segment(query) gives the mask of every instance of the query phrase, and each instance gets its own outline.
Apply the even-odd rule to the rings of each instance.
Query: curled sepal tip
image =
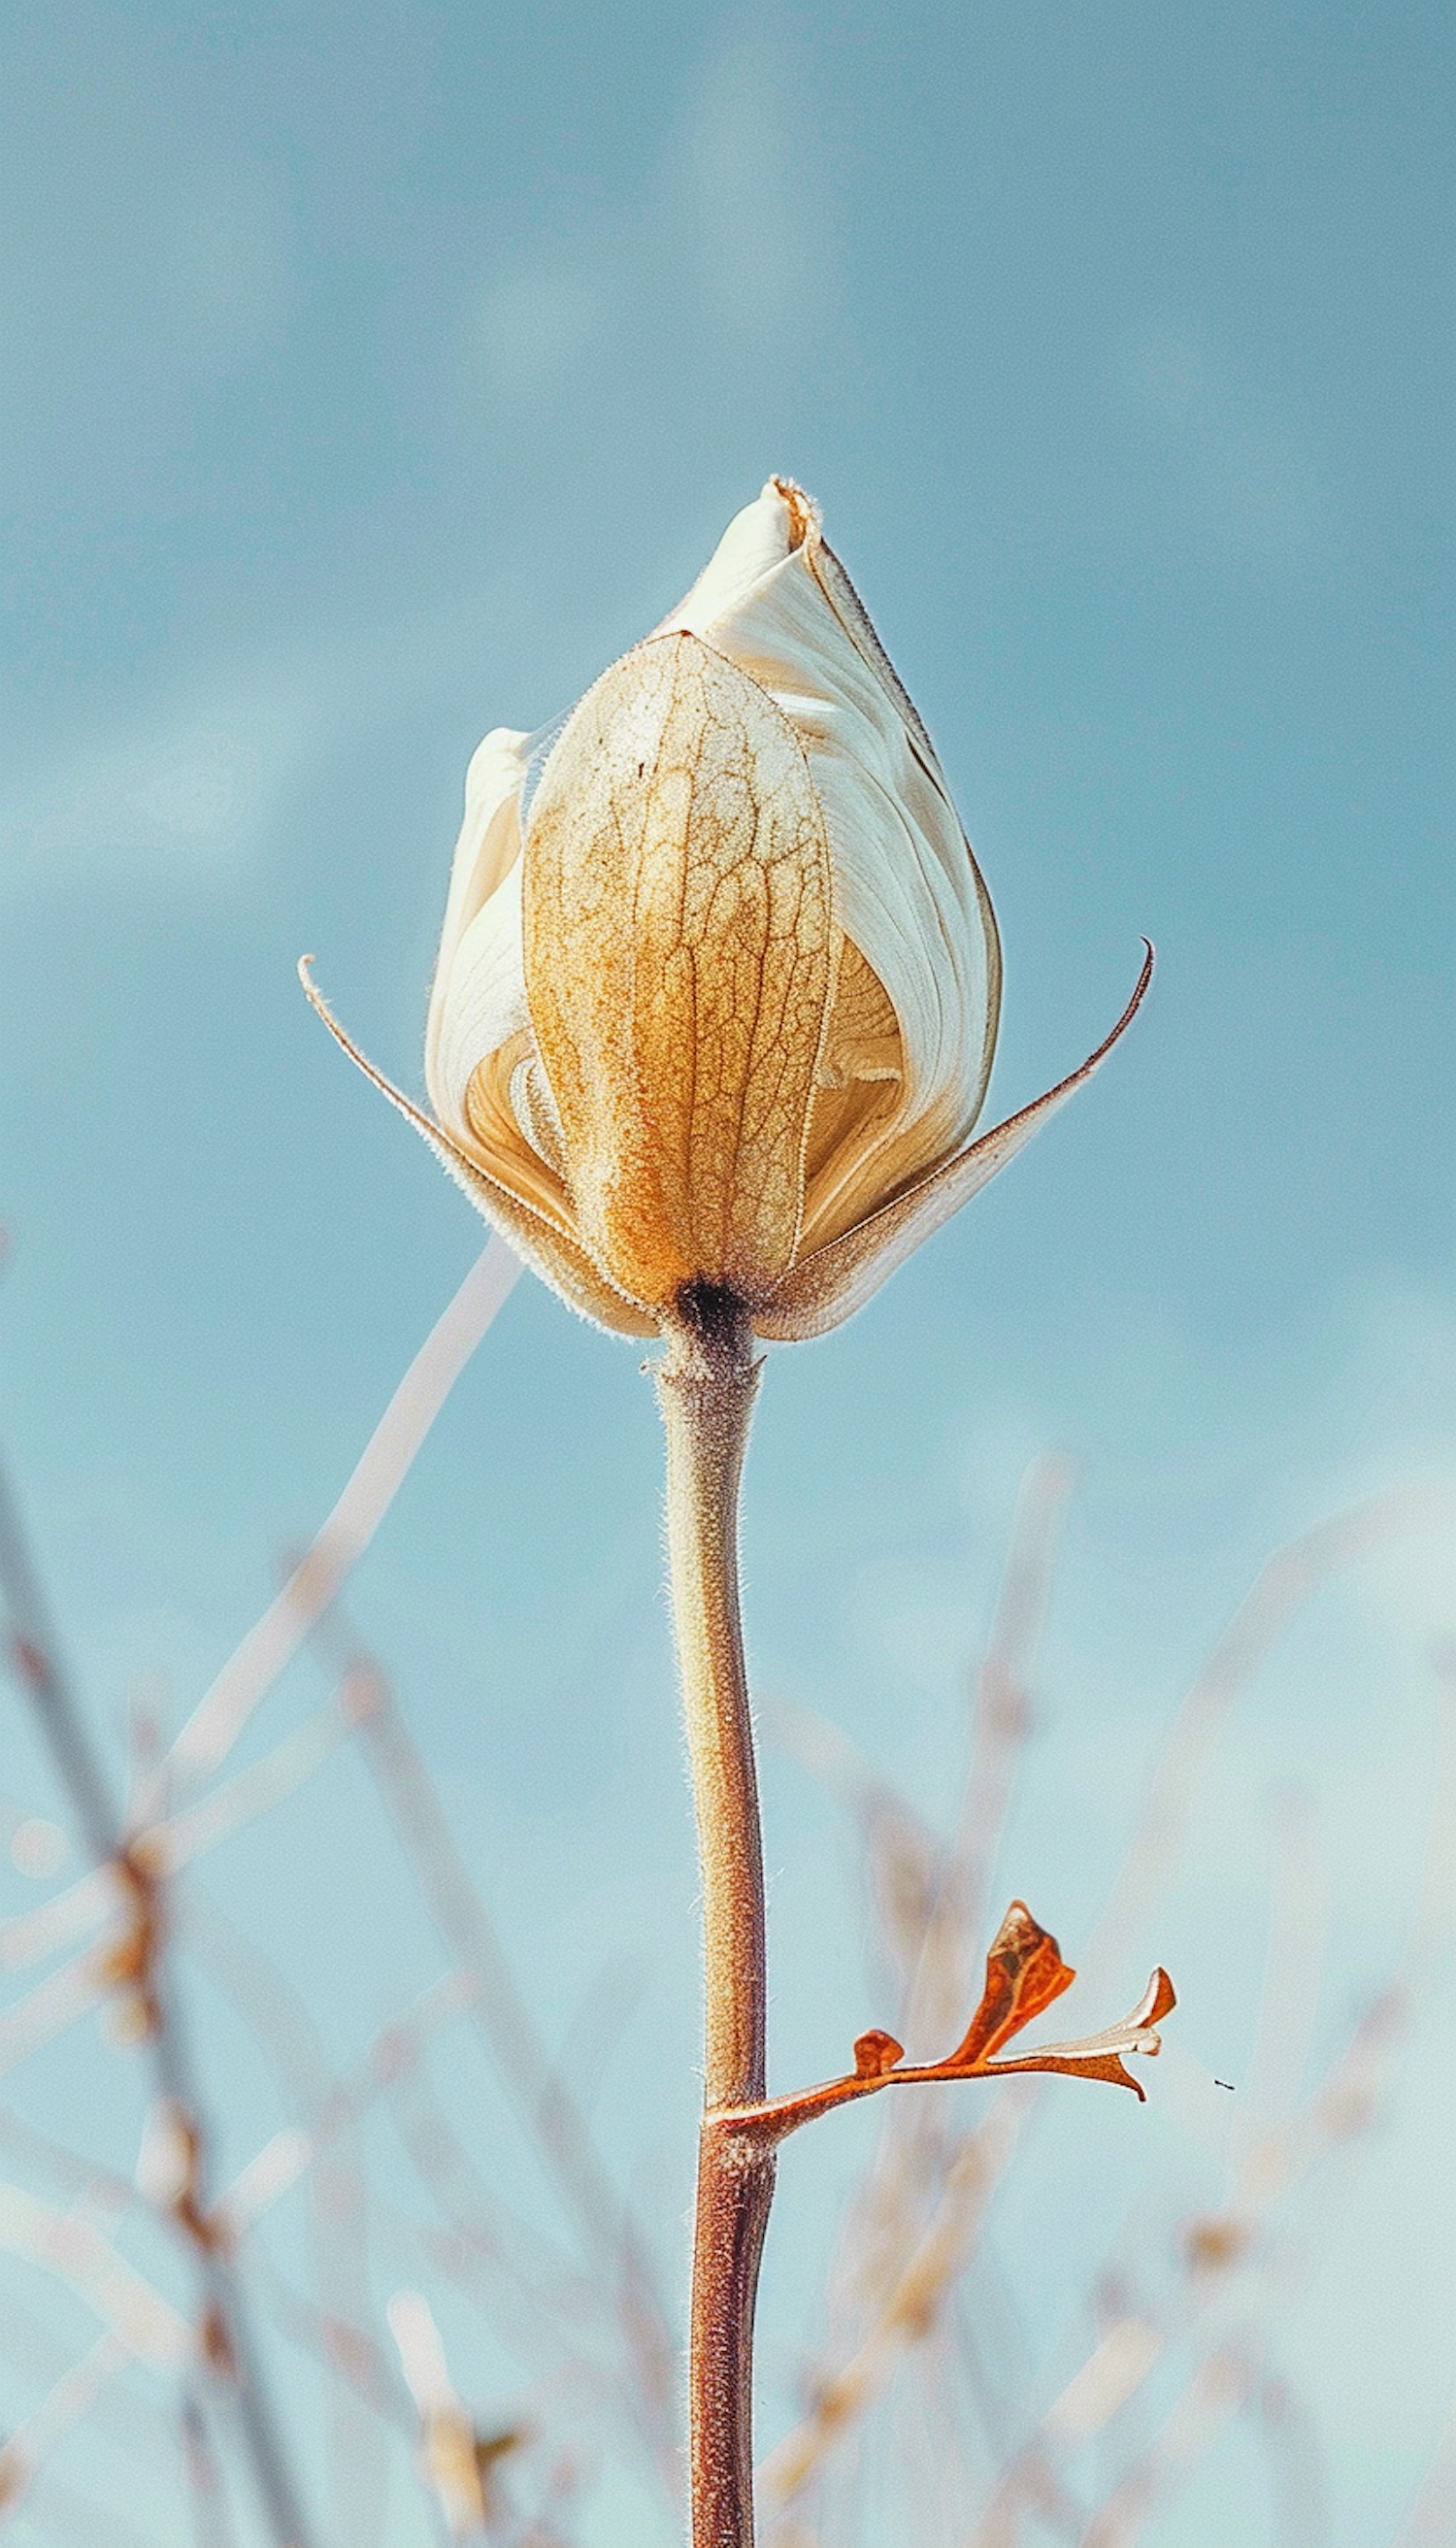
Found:
[[[770,1341],[806,1340],[824,1333],[862,1309],[890,1273],[995,1176],[1068,1099],[1086,1084],[1127,1031],[1146,995],[1155,965],[1152,944],[1143,939],[1144,954],[1137,984],[1118,1021],[1086,1060],[1032,1103],[953,1154],[833,1241],[800,1258],[755,1315],[756,1331]]]
[[[298,976],[310,1003],[334,1040],[361,1072],[410,1124],[483,1214],[532,1269],[578,1313],[601,1325],[638,1336],[656,1335],[659,1324],[642,1307],[617,1293],[579,1245],[566,1222],[512,1190],[465,1151],[446,1129],[424,1114],[369,1060],[340,1024],[312,977],[313,956],[305,955],[298,963]]]
[[[1042,2047],[1009,2060],[993,2060],[985,2065],[988,2071],[1007,2070],[1060,2073],[1095,2078],[1130,2088],[1142,2101],[1145,2093],[1138,2078],[1126,2068],[1123,2055],[1156,2056],[1162,2046],[1157,2026],[1176,2004],[1176,1993],[1168,1973],[1158,1966],[1137,2008],[1116,2025],[1090,2037]]]

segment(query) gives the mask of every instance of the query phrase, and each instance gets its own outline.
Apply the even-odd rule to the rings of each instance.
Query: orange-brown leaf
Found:
[[[1096,2079],[1131,2088],[1140,2101],[1145,2101],[1145,2092],[1118,2055],[1112,2052],[1077,2056],[1053,2053],[1042,2056],[1034,2052],[994,2064],[996,2070],[1065,2075]]]
[[[950,2059],[956,2065],[984,2061],[1064,1992],[1076,1975],[1061,1959],[1056,1941],[1036,1922],[1025,1903],[1017,1900],[1010,1907],[988,1953],[984,1993],[964,2039]]]

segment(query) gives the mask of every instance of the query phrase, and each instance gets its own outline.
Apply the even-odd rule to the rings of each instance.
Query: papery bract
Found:
[[[991,905],[929,740],[806,497],[777,478],[730,525],[709,565],[675,612],[592,685],[544,754],[527,734],[500,728],[474,755],[430,1003],[424,1063],[434,1122],[381,1082],[510,1240],[574,1306],[609,1327],[644,1335],[674,1321],[685,1297],[722,1296],[767,1338],[811,1336],[852,1314],[913,1247],[994,1174],[1110,1049],[1145,991],[1151,954],[1124,1018],[1082,1068],[978,1141],[970,1139],[989,1077],[1000,1004],[1000,956]]]

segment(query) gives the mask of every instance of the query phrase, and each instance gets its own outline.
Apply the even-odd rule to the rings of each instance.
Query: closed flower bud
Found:
[[[543,757],[533,737],[499,729],[473,758],[429,1011],[424,1070],[435,1123],[394,1096],[508,1238],[575,1306],[611,1328],[652,1334],[698,1286],[733,1298],[764,1337],[807,1337],[851,1315],[904,1255],[985,1182],[1100,1061],[1142,998],[1151,954],[1124,1018],[1083,1068],[991,1133],[973,1140],[996,1039],[1001,969],[994,914],[930,742],[806,497],[776,478],[730,525],[711,562],[679,608],[589,689]]]

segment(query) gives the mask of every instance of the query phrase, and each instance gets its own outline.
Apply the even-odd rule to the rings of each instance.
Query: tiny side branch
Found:
[[[707,2120],[709,2129],[737,2138],[774,2144],[833,2108],[893,2085],[990,2077],[1027,2072],[1057,2073],[1092,2078],[1129,2088],[1141,2100],[1144,2090],[1126,2065],[1125,2055],[1154,2056],[1160,2050],[1159,2023],[1177,2003],[1168,1973],[1157,1967],[1138,2006],[1119,2024],[1084,2039],[1046,2046],[1020,2055],[1002,2056],[1002,2049],[1070,1986],[1076,1972],[1062,1960],[1055,1939],[1041,1927],[1023,1902],[1014,1901],[988,1952],[983,1995],[960,2044],[943,2061],[906,2065],[900,2042],[882,2030],[870,2030],[856,2040],[854,2072],[779,2099],[720,2109]]]

